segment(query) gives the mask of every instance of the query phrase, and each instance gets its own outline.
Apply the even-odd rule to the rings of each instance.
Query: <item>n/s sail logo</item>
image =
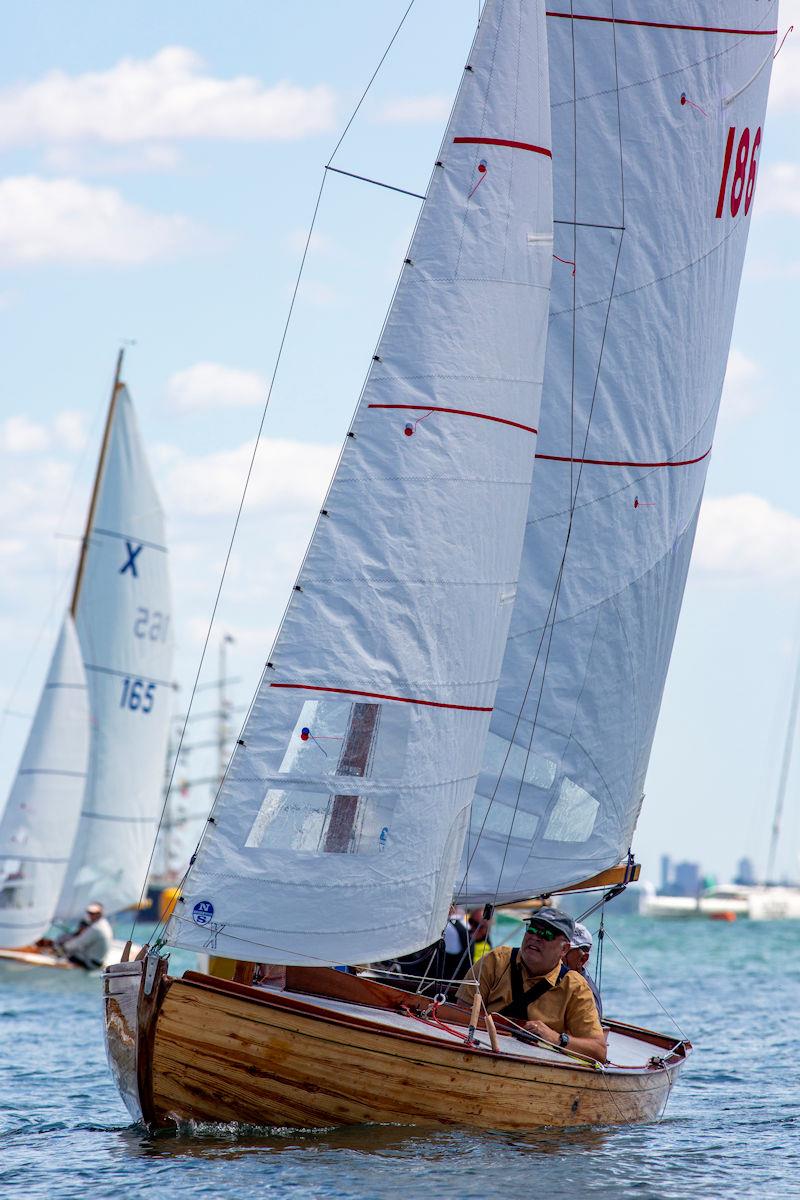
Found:
[[[195,904],[192,911],[192,918],[195,923],[200,926],[208,925],[211,921],[214,915],[214,906],[210,901],[204,900]]]

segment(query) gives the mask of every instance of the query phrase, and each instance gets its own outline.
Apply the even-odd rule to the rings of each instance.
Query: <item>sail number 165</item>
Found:
[[[156,688],[156,684],[152,682],[146,683],[142,679],[126,677],[123,680],[120,707],[146,714],[152,710]]]
[[[762,131],[760,126],[751,141],[750,129],[746,127],[741,130],[737,146],[736,141],[736,128],[730,126],[727,137],[716,214],[716,218],[722,218],[726,199],[729,193],[730,212],[733,217],[737,217],[743,198],[745,216],[749,211],[752,200],[756,181],[757,163],[757,153],[762,139]],[[734,173],[730,179],[732,165]]]

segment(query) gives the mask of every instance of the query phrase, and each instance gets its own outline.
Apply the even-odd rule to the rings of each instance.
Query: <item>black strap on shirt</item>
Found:
[[[522,968],[518,963],[519,949],[515,948],[511,950],[510,967],[510,976],[512,991],[512,1001],[499,1011],[500,1015],[524,1022],[528,1020],[528,1006],[538,999],[553,986],[557,986],[568,972],[566,965],[562,962],[556,984],[551,985],[547,979],[543,977],[526,990],[523,988],[522,975]]]

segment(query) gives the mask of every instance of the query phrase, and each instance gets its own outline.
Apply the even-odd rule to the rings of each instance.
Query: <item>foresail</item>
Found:
[[[77,635],[70,615],[66,615],[25,747],[0,823],[0,947],[21,947],[41,938],[51,924],[78,824],[86,777],[90,733],[87,688]]]
[[[119,387],[106,462],[103,472],[78,603],[76,622],[87,678],[92,718],[92,740],[88,780],[75,848],[57,912],[63,920],[76,918],[90,901],[101,902],[112,913],[138,901],[155,835],[160,808],[171,699],[172,630],[170,593],[163,517],[126,388]]]
[[[505,642],[519,564],[538,422],[552,253],[551,165],[544,4],[528,0],[489,0],[396,293],[356,415],[269,664],[167,936],[169,943],[245,959],[288,963],[355,962],[414,950],[438,935],[445,922]]]
[[[595,0],[576,6],[554,3],[548,17],[553,132],[556,254],[539,444],[518,594],[457,892],[474,901],[527,897],[580,881],[624,858],[634,831],[685,582],[712,444],[757,177],[778,4],[745,0],[667,0],[646,14],[640,0]]]

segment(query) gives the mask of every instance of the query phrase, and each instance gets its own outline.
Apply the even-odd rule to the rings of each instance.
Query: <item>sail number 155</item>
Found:
[[[740,131],[737,146],[736,127],[730,127],[727,136],[716,213],[716,218],[722,218],[728,193],[731,216],[736,217],[744,199],[744,214],[748,214],[752,201],[756,182],[757,162],[757,153],[762,139],[762,131],[760,126],[752,139],[750,129],[746,127]]]

